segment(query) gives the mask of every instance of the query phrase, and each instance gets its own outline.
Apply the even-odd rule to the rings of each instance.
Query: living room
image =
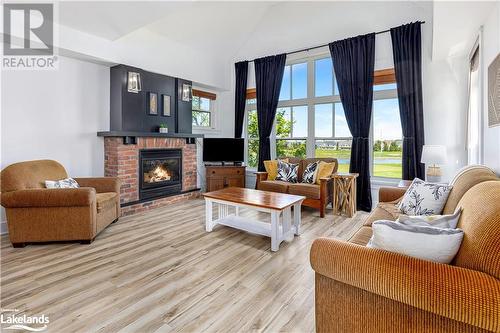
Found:
[[[444,1],[210,2],[73,1],[20,3],[2,2],[4,24],[1,85],[1,323],[2,329],[60,332],[274,331],[297,332],[500,332],[500,4],[496,1]]]

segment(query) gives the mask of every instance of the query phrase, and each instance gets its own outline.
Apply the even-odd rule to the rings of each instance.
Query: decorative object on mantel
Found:
[[[422,152],[421,163],[427,164],[427,171],[426,180],[429,182],[437,183],[441,181],[442,174],[439,165],[445,164],[447,159],[446,147],[441,145],[424,145]]]
[[[158,115],[158,101],[157,94],[152,92],[148,92],[148,114],[151,115]]]
[[[163,106],[162,111],[162,116],[171,116],[170,107],[170,103],[171,99],[169,95],[167,95],[163,94],[162,97]]]
[[[188,84],[183,84],[182,87],[182,101],[188,102],[192,100],[192,86]]]
[[[500,126],[500,54],[498,54],[494,61],[490,65],[488,68],[488,127]]]
[[[159,127],[159,133],[168,133],[168,128],[166,124],[162,123],[161,123]]]
[[[141,91],[142,84],[141,83],[141,78],[140,73],[134,72],[128,72],[128,82],[127,87],[128,92],[137,93]]]

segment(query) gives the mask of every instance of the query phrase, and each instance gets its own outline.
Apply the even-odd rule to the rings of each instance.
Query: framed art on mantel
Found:
[[[162,116],[171,116],[170,108],[170,104],[171,98],[169,95],[164,95],[163,93],[162,98],[163,102],[162,109]]]
[[[488,127],[500,126],[500,55],[499,53],[488,68]]]
[[[151,115],[158,115],[158,96],[156,93],[150,92],[148,94],[148,114]]]

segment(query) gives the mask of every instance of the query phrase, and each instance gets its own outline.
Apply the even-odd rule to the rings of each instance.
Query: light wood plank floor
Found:
[[[204,231],[204,201],[197,199],[121,219],[103,231],[91,245],[68,244],[31,245],[21,249],[13,249],[5,235],[1,239],[1,308],[18,309],[28,315],[49,315],[48,332],[243,332],[252,331],[279,332],[314,332],[314,274],[309,263],[309,252],[312,241],[321,236],[347,239],[360,227],[366,214],[359,212],[354,218],[334,217],[329,209],[325,219],[320,219],[318,211],[305,208],[302,213],[302,234],[290,243],[282,243],[277,253],[270,252],[270,239],[246,233],[218,225],[211,234]],[[249,216],[260,214],[259,219],[270,218],[263,213],[242,212]]]

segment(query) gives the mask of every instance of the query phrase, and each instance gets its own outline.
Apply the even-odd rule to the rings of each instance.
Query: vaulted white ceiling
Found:
[[[208,75],[229,75],[233,61],[253,58],[322,44],[360,34],[383,30],[406,23],[421,20],[426,20],[426,43],[434,56],[446,56],[476,29],[481,16],[488,11],[489,3],[475,6],[474,2],[456,3],[449,2],[435,3],[428,1],[392,1],[376,2],[372,1],[292,2],[281,1],[229,2],[196,1],[180,2],[120,1],[98,2],[67,1],[59,4],[59,21],[61,25],[102,39],[129,58],[136,57],[134,64],[146,68],[158,68],[167,61],[176,62],[171,68],[177,68],[182,65],[182,54],[179,59],[171,59],[172,52],[185,53],[185,67],[195,59],[203,57],[206,63],[210,62],[215,64]],[[144,50],[144,56],[136,50],[128,51],[131,44]],[[379,38],[388,38],[382,34]]]

